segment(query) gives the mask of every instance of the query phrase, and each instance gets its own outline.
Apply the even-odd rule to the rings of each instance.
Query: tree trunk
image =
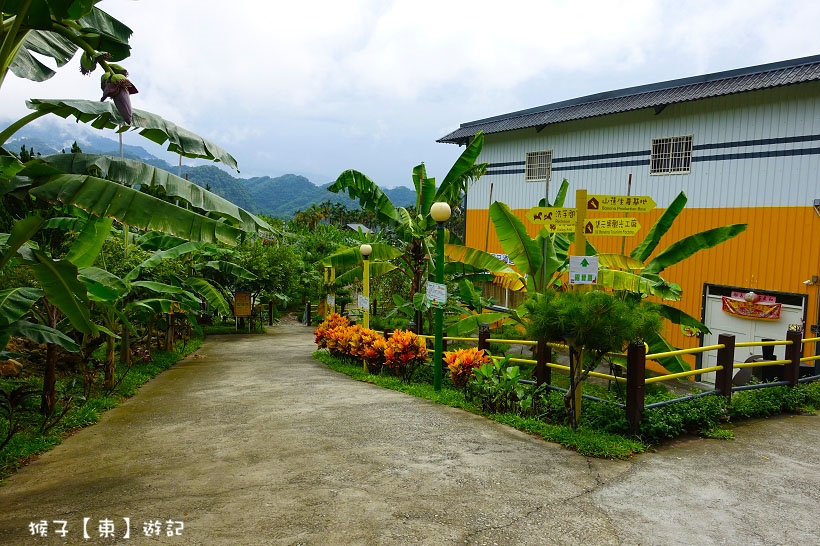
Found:
[[[46,359],[41,402],[41,413],[46,416],[50,416],[54,411],[56,403],[56,377],[57,345],[49,343],[46,346]],[[56,328],[58,322],[59,310],[44,299],[43,303],[49,327]]]
[[[582,349],[576,349],[570,345],[569,349],[570,361],[570,368],[569,375],[570,385],[568,391],[564,394],[563,400],[569,423],[573,430],[577,430],[578,424],[579,410],[576,406],[576,391],[580,386],[582,377],[583,355]]]
[[[49,343],[46,349],[46,364],[43,383],[43,390],[41,402],[41,413],[46,416],[50,416],[54,412],[56,401],[56,373],[57,345]]]
[[[106,341],[106,355],[104,367],[104,387],[107,391],[113,389],[115,376],[115,361],[114,357],[115,353],[115,339],[111,336],[107,336]]]

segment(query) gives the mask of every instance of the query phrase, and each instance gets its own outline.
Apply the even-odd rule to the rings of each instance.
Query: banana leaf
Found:
[[[189,158],[196,158],[225,163],[229,167],[238,170],[236,160],[222,148],[183,128],[152,113],[133,108],[133,118],[130,126],[126,125],[124,120],[111,100],[103,102],[82,100],[30,99],[26,103],[30,109],[40,112],[52,113],[63,118],[74,117],[80,122],[89,123],[96,128],[117,129],[120,133],[132,129],[139,129],[139,134],[161,146],[168,142],[167,150]]]
[[[194,270],[201,271],[204,269],[210,269],[231,275],[239,279],[250,280],[254,280],[258,277],[253,273],[238,265],[230,262],[219,260],[213,260],[195,265]]]
[[[616,291],[626,291],[638,294],[653,295],[655,287],[654,283],[641,276],[622,271],[607,269],[600,269],[598,273],[598,285],[602,287]]]
[[[664,304],[657,304],[661,315],[672,323],[684,326],[688,326],[696,329],[706,334],[710,334],[711,332],[706,325],[683,311],[674,307]]]
[[[228,219],[231,224],[247,232],[273,231],[272,227],[265,221],[225,199],[186,180],[163,170],[139,161],[102,155],[82,154],[54,154],[42,160],[65,173],[98,176],[131,187],[138,185],[142,187],[162,187],[168,196],[181,199],[193,207],[204,210],[214,215]]]
[[[455,323],[447,326],[445,334],[449,337],[462,337],[476,331],[481,323],[486,323],[491,324],[511,317],[508,313],[500,312],[486,312],[479,314],[471,315],[462,319]]]
[[[336,277],[335,284],[337,286],[344,286],[363,279],[363,266],[359,266],[351,269]],[[396,269],[396,266],[388,262],[371,262],[370,267],[370,275],[372,279],[386,274]]]
[[[79,345],[70,338],[61,332],[57,330],[44,325],[20,320],[4,326],[0,326],[0,347],[5,347],[11,337],[25,337],[39,344],[48,343],[54,344],[59,346],[70,352],[76,352],[80,350]]]
[[[213,242],[221,242],[231,245],[236,245],[241,235],[239,229],[184,209],[135,190],[106,180],[90,176],[65,174],[49,177],[41,181],[43,185],[30,189],[31,194],[53,203],[57,202],[76,206],[95,216],[114,218],[122,223],[142,229],[160,231],[192,241]]]
[[[371,211],[375,214],[377,222],[390,225],[402,223],[396,208],[384,192],[371,180],[361,172],[354,170],[345,170],[327,190],[337,193],[346,191],[351,198],[358,199],[361,209]]]
[[[520,290],[524,288],[524,284],[521,279],[520,275],[505,262],[488,253],[472,248],[458,245],[444,244],[444,253],[448,261],[461,263],[482,271],[489,271],[503,283],[505,287],[514,290]]]
[[[42,290],[26,287],[19,287],[0,291],[0,326],[7,326],[21,319],[43,295]]]
[[[49,302],[59,308],[70,321],[73,327],[85,334],[96,335],[97,331],[96,325],[91,321],[89,309],[86,304],[87,300],[87,291],[84,284],[77,279],[78,271],[75,265],[65,260],[55,261],[39,250],[23,248],[19,251],[27,261],[44,291]]]
[[[187,292],[184,288],[154,281],[136,281],[131,284],[131,286],[145,288],[151,291],[163,294],[175,295],[184,294]]]
[[[551,234],[543,227],[535,239],[536,245],[540,248],[542,261],[541,266],[533,276],[533,282],[535,286],[535,291],[542,292],[551,285],[554,280],[556,275],[566,268],[567,264],[566,259],[559,259],[556,252]]]
[[[677,348],[673,346],[664,338],[659,334],[652,334],[644,340],[649,348],[648,354],[655,354],[677,350]],[[656,361],[671,373],[685,372],[690,370],[690,365],[680,356],[656,359]]]
[[[159,232],[150,231],[136,239],[136,245],[143,250],[166,250],[187,242],[183,239]]]
[[[598,254],[599,265],[609,269],[632,270],[639,270],[644,268],[644,264],[640,261],[629,256],[625,256],[620,254]]]
[[[221,292],[209,282],[205,279],[197,277],[189,277],[182,282],[204,299],[210,307],[216,309],[222,316],[229,316],[233,314],[230,306],[223,296]]]
[[[436,192],[434,201],[442,201],[452,204],[458,201],[462,193],[466,191],[469,183],[476,180],[486,172],[487,164],[474,165],[483,147],[484,141],[484,134],[480,130],[461,154],[445,176]]]
[[[699,251],[711,248],[732,238],[746,230],[747,224],[733,224],[704,231],[684,238],[674,243],[660,253],[645,266],[644,273],[659,273],[667,267],[678,263],[688,258]]]
[[[412,177],[416,193],[416,209],[421,215],[425,216],[429,214],[430,208],[436,197],[436,187],[434,178],[427,178],[426,169],[423,163],[413,168]]]
[[[89,294],[93,295],[95,300],[108,301],[114,301],[123,297],[129,293],[130,289],[127,283],[122,279],[106,270],[94,267],[79,268],[78,275],[78,279],[84,283]]]
[[[493,202],[489,210],[500,243],[505,252],[514,263],[519,272],[524,275],[531,275],[536,273],[542,265],[541,250],[533,239],[529,236],[523,223],[519,218],[515,216],[506,204],[499,202]]]
[[[684,192],[680,192],[678,195],[657,220],[644,239],[630,254],[631,257],[642,262],[646,261],[655,249],[663,236],[669,230],[676,219],[687,203],[687,198]]]
[[[102,249],[104,243],[110,233],[114,221],[110,218],[102,218],[91,216],[86,222],[81,232],[72,244],[70,249],[65,258],[79,268],[89,267],[93,265]]]
[[[360,252],[359,247],[350,247],[326,257],[318,264],[324,267],[335,267],[340,268],[352,266],[361,263],[363,259]],[[401,251],[390,245],[382,243],[371,243],[372,251],[370,257],[371,265],[377,261],[385,261],[393,259],[402,255]]]
[[[45,221],[38,215],[33,215],[14,222],[8,238],[4,244],[9,247],[0,259],[0,268],[6,265],[12,257],[40,228]]]

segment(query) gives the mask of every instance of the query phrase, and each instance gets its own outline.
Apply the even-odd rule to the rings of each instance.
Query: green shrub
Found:
[[[730,410],[731,418],[745,418],[766,417],[786,412],[794,412],[801,406],[799,390],[786,386],[778,386],[738,392],[733,395]]]
[[[652,443],[656,443],[688,433],[696,433],[713,430],[728,416],[725,398],[718,396],[707,396],[650,409],[645,411],[641,425],[641,434],[644,439]],[[647,404],[675,398],[672,393],[647,398]]]

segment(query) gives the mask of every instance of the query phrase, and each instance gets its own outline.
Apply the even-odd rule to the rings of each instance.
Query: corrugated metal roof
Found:
[[[441,138],[436,142],[463,144],[480,130],[486,134],[503,132],[535,127],[539,129],[551,124],[648,108],[660,108],[670,104],[685,102],[812,81],[820,80],[820,55],[802,58],[629,88],[596,94],[466,123],[461,124],[459,129]]]

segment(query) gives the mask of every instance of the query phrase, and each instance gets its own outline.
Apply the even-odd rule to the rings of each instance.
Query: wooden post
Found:
[[[274,301],[270,299],[269,306],[269,319],[268,324],[269,326],[273,326],[274,322],[273,323],[274,307]]]
[[[490,327],[488,323],[480,323],[478,331],[478,349],[487,351],[489,349],[489,345]]]
[[[645,401],[645,390],[646,348],[643,343],[631,343],[628,348],[627,359],[627,385],[626,408],[626,415],[629,426],[629,433],[633,435],[640,435],[640,426],[643,414]]]
[[[790,386],[797,387],[800,373],[800,359],[802,355],[802,332],[789,330],[786,335],[786,340],[793,343],[786,346],[785,353],[785,359],[792,361],[788,364],[784,365],[784,376],[783,380],[789,382]]]
[[[544,340],[538,340],[536,347],[536,360],[537,362],[535,370],[536,374],[536,384],[539,386],[543,384],[551,385],[551,368],[546,365],[551,359],[552,350]]]
[[[715,374],[715,389],[720,391],[722,396],[726,398],[727,403],[731,401],[732,391],[732,382],[734,371],[735,336],[732,334],[720,334],[718,338],[718,344],[724,345],[724,349],[718,349],[716,364],[724,368]]]

